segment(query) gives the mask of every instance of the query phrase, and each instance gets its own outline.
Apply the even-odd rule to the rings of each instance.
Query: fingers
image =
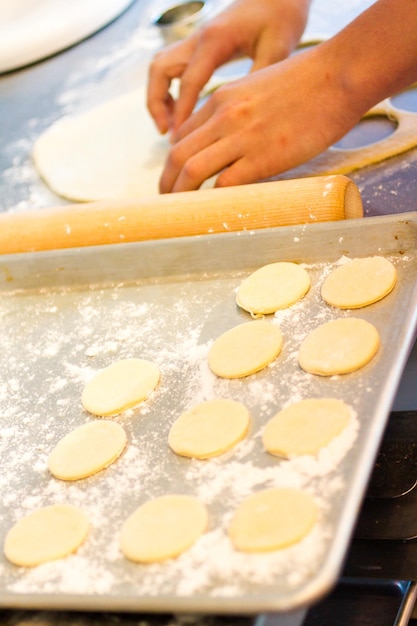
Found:
[[[236,158],[236,153],[232,152],[227,142],[221,139],[215,124],[211,118],[206,121],[208,111],[199,111],[186,122],[188,128],[187,133],[180,129],[183,134],[183,138],[177,140],[170,151],[160,181],[160,193],[185,190],[198,189],[205,180],[218,172]]]
[[[198,189],[204,181],[221,172],[217,185],[238,184],[242,181],[246,182],[254,179],[258,165],[255,161],[251,163],[251,174],[244,163],[239,163],[243,155],[253,152],[252,141],[256,145],[260,138],[257,132],[246,132],[254,125],[250,120],[250,106],[246,103],[242,103],[239,94],[229,103],[228,89],[223,88],[211,97],[205,105],[187,120],[173,137],[174,144],[170,151],[160,181],[160,191],[164,193]]]
[[[190,47],[193,42],[188,41],[175,44],[156,54],[149,68],[148,76],[147,105],[149,111],[155,122],[157,127],[163,135],[171,128],[175,109],[175,104],[174,99],[169,90],[173,79],[181,77],[187,65],[189,56],[191,55]]]
[[[186,60],[175,61],[174,56],[177,52],[172,50],[172,57],[166,49],[163,55],[156,56],[150,67],[148,81],[147,103],[148,109],[160,132],[164,134],[168,131],[175,132],[191,114],[197,102],[201,90],[209,79],[214,70],[213,65],[210,61],[210,55],[205,59],[201,59],[203,52],[199,49]],[[169,91],[173,78],[181,78],[180,91],[176,101]],[[178,56],[182,51],[177,51]]]
[[[176,157],[174,156],[168,161],[160,182],[160,189],[161,193],[165,193],[199,189],[204,181],[217,173],[222,168],[226,158],[225,152],[218,148],[217,142],[186,159],[181,165],[176,163]]]
[[[226,187],[251,183],[268,177],[268,171],[264,174],[257,166],[253,159],[241,156],[235,142],[230,142],[222,138],[186,159],[182,155],[179,159],[179,163],[176,163],[176,153],[172,154],[166,165],[160,184],[161,193],[186,191],[199,189],[205,181],[217,175],[214,187]]]
[[[179,96],[175,104],[175,109],[173,115],[171,129],[172,133],[176,133],[183,123],[189,118],[193,111],[198,100],[201,90],[210,78],[215,68],[213,66],[209,58],[204,61],[195,58],[199,53],[198,49],[183,74],[180,87]]]
[[[154,95],[154,94],[148,92],[148,101],[147,103],[148,109],[151,114],[158,129],[161,134],[165,134],[169,131],[173,114],[174,106],[174,102],[172,97],[168,91],[164,93]]]
[[[220,24],[216,21],[207,25],[185,40],[170,46],[156,54],[149,68],[147,103],[148,109],[160,132],[164,133],[168,131],[175,132],[191,114],[195,107],[202,89],[217,68],[232,57],[235,49],[235,45],[230,38],[224,35],[224,27],[220,19]],[[180,88],[178,98],[174,99],[169,92],[172,80],[176,78],[180,79]]]
[[[237,0],[186,39],[168,47],[158,53],[150,66],[148,92],[148,108],[160,132],[164,133],[169,130],[175,133],[190,116],[196,105],[201,90],[218,67],[237,56],[248,56],[254,59],[253,71],[284,59],[293,49],[302,33],[308,14],[309,0],[265,0],[259,3],[252,0]],[[180,89],[177,99],[169,93],[171,80],[180,78]]]
[[[282,117],[279,113],[282,102],[271,94],[281,94],[282,86],[280,81],[278,88],[272,85],[276,67],[270,67],[230,83],[219,88],[198,111],[188,118],[172,137],[173,145],[169,153],[160,181],[160,191],[164,193],[198,189],[204,181],[218,173],[217,186],[226,186],[245,183],[269,177],[280,169],[280,159],[291,161],[292,157],[289,153],[288,146],[290,131],[285,128],[290,117],[287,111]],[[298,92],[294,97],[298,103]]]

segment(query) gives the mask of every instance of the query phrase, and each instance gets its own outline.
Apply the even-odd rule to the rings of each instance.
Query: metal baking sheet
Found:
[[[155,612],[232,613],[286,612],[319,600],[337,580],[391,406],[414,337],[417,306],[417,212],[394,216],[196,237],[0,257],[0,431],[2,452],[0,529],[2,542],[12,524],[31,510],[62,501],[80,506],[91,520],[90,536],[77,553],[62,560],[27,569],[15,567],[0,557],[0,605],[4,607]],[[73,428],[92,419],[81,407],[80,396],[86,380],[97,370],[124,357],[148,358],[161,366],[161,382],[150,399],[115,418],[127,430],[129,445],[123,456],[109,468],[85,480],[65,484],[48,474],[46,458],[59,439]],[[302,301],[269,318],[280,325],[284,338],[283,352],[270,367],[245,379],[221,380],[210,374],[206,361],[208,347],[221,332],[251,317],[235,305],[235,291],[243,277],[264,263],[286,259],[304,264],[311,276],[312,288]],[[298,545],[269,554],[249,555],[233,551],[227,536],[227,523],[238,502],[257,489],[282,485],[298,486],[314,495],[320,507],[320,520],[311,533]],[[202,498],[209,510],[210,527],[191,549],[176,559],[153,565],[138,565],[123,559],[117,544],[122,521],[146,499],[169,493],[189,493]],[[344,433],[317,456],[284,461],[263,452],[260,435],[264,425],[284,404],[310,396],[336,396],[352,405],[357,415]],[[174,420],[191,404],[220,395],[245,402],[252,414],[250,435],[231,452],[205,462],[176,457],[167,446],[167,433]],[[297,364],[297,347],[309,331],[327,320],[352,314],[375,323],[381,337],[381,348],[372,362],[354,374],[322,378],[302,372]],[[346,257],[374,255],[385,255],[398,269],[398,282],[393,292],[380,302],[354,312],[333,310],[320,300],[320,285],[326,274]]]

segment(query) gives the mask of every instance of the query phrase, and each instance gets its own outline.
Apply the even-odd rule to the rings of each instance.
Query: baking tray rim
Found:
[[[169,248],[176,248],[179,244],[193,246],[196,241],[207,246],[223,246],[241,239],[251,240],[268,238],[275,234],[282,236],[286,233],[293,233],[294,239],[292,244],[296,252],[302,252],[303,234],[329,232],[341,230],[347,233],[362,224],[377,225],[414,222],[417,228],[417,209],[416,211],[386,215],[380,215],[332,221],[318,222],[311,222],[286,226],[278,226],[237,231],[227,231],[220,233],[215,233],[127,242],[122,242],[74,247],[69,247],[2,254],[0,253],[0,267],[9,263],[16,264],[24,264],[29,262],[38,263],[52,261],[56,259],[71,261],[78,256],[117,255],[140,248],[153,250],[158,247]],[[0,288],[5,287],[11,291],[11,277],[7,273],[0,277]]]

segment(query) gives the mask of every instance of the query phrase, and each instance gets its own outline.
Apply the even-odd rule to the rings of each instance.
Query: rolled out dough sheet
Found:
[[[168,138],[159,134],[146,108],[146,94],[143,88],[130,91],[90,109],[78,115],[65,117],[55,123],[35,141],[32,154],[37,171],[51,189],[58,195],[73,201],[90,201],[114,198],[137,198],[157,194],[159,180],[169,147]]]
[[[118,16],[133,0],[66,0],[15,0],[0,2],[0,72],[11,71],[43,59],[75,44],[102,28]]]

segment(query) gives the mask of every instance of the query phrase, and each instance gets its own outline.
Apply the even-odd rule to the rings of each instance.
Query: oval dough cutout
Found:
[[[303,341],[299,350],[298,359],[300,367],[310,373],[326,376],[349,373],[358,370],[369,362],[377,352],[380,344],[379,333],[373,325],[365,320],[357,318],[341,318],[323,324],[314,329]]]
[[[278,262],[263,266],[254,272],[242,282],[237,292],[236,301],[239,306],[253,315],[269,314],[290,306],[302,298],[309,291],[311,284],[310,277],[304,268],[294,263],[288,262]]]
[[[159,367],[153,362],[141,359],[129,358],[117,362],[101,370],[85,385],[81,398],[84,409],[97,416],[104,416],[115,415],[140,403],[155,389],[160,377]]]
[[[267,422],[262,437],[264,447],[269,453],[287,458],[299,455],[316,455],[320,449],[328,444],[343,431],[348,424],[353,413],[351,408],[341,400],[330,398],[304,399],[287,406]]]
[[[255,493],[242,502],[235,512],[228,529],[229,536],[235,548],[240,551],[247,552],[266,552],[285,548],[302,540],[310,531],[316,522],[318,515],[317,506],[313,498],[307,493],[291,488],[272,488]]]
[[[88,423],[74,430],[61,439],[48,457],[48,467],[51,473],[58,479],[70,481],[81,479],[92,475],[109,466],[118,458],[126,447],[127,439],[124,429],[117,423],[107,420],[101,420]]]
[[[121,531],[120,546],[125,557],[135,562],[146,563],[158,562],[177,556],[192,546],[197,539],[204,533],[207,527],[208,519],[206,508],[200,501],[193,497],[184,495],[167,495],[147,502],[137,509],[124,523]]]
[[[8,560],[19,566],[30,567],[65,557],[76,550],[86,539],[89,529],[89,524],[83,512],[79,509],[70,505],[51,505],[30,513],[15,524],[7,533],[4,545],[4,553]]]
[[[250,416],[248,411],[244,405],[236,401],[225,399],[214,399],[199,404],[182,414],[174,423],[170,430],[168,440],[169,445],[176,454],[188,457],[203,459],[219,455],[232,448],[245,437],[249,427]]]
[[[344,309],[351,309],[364,307],[379,301],[392,291],[397,281],[397,272],[395,267],[388,259],[378,256],[350,260],[335,270],[324,280],[321,291],[323,300],[333,306]]]
[[[216,339],[209,351],[208,358],[209,366],[213,373],[220,377],[227,378],[240,378],[258,372],[272,362],[280,354],[282,347],[282,335],[278,326],[261,320],[241,324],[229,330]]]

